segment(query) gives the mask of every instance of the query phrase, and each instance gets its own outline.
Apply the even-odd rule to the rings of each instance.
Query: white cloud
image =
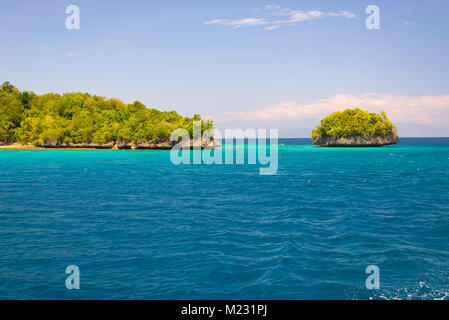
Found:
[[[328,13],[329,16],[334,17],[344,17],[349,19],[357,17],[350,11],[341,10],[338,12],[332,12]]]
[[[305,21],[321,19],[327,17],[341,17],[349,19],[355,18],[355,14],[350,11],[341,10],[337,12],[325,12],[317,10],[303,11],[299,10],[283,9],[278,5],[272,5],[274,4],[265,6],[265,9],[268,13],[268,17],[262,18],[249,18],[232,20],[234,19],[216,19],[205,22],[205,24],[214,24],[227,26],[231,26],[235,28],[239,28],[243,26],[253,27],[263,25],[269,25],[264,30],[274,30],[283,25],[290,25]],[[280,16],[286,17],[283,19],[274,21],[272,17],[278,17]]]
[[[266,8],[266,10],[276,9],[280,9],[281,7],[279,5],[271,4],[269,5],[268,5],[264,8]]]
[[[264,24],[268,23],[262,19],[250,18],[244,18],[246,19],[236,20],[216,19],[205,22],[205,24],[216,24],[223,25],[232,26],[235,28],[239,28],[243,26],[255,26]]]
[[[330,113],[340,110],[357,107],[375,112],[385,111],[391,120],[396,123],[411,123],[425,125],[445,126],[449,127],[449,95],[434,95],[413,97],[405,95],[385,94],[368,93],[361,95],[340,94],[328,99],[323,99],[310,103],[306,103],[302,104],[294,101],[281,102],[274,106],[253,110],[238,112],[229,112],[219,115],[209,117],[219,123],[242,120],[246,121],[255,120],[290,120],[294,119],[311,120],[318,120]]]
[[[264,29],[267,30],[275,30],[279,28],[281,26],[277,25],[272,25]]]
[[[285,21],[280,21],[277,23],[294,23],[304,21],[319,19],[324,17],[327,15],[323,12],[315,10],[306,12],[298,10],[293,10],[288,13],[289,17],[289,19]]]

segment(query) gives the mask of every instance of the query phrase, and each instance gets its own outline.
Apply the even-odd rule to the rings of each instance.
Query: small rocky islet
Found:
[[[321,120],[321,124],[312,131],[313,144],[325,147],[379,147],[398,143],[398,136],[396,128],[388,118],[385,112],[382,111],[380,114],[370,112],[359,108],[347,109],[343,111],[338,111],[327,116]]]

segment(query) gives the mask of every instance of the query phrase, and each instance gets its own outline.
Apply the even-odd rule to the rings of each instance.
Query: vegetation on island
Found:
[[[321,120],[321,124],[312,130],[312,138],[316,139],[320,137],[327,137],[340,138],[359,135],[364,137],[373,136],[377,136],[384,137],[396,130],[396,128],[388,118],[385,112],[383,110],[380,114],[374,113],[357,108],[353,109],[347,109],[343,111],[338,111],[329,115]]]
[[[41,145],[50,140],[62,143],[95,143],[102,144],[114,141],[128,142],[133,141],[146,141],[156,143],[169,140],[171,132],[176,129],[181,128],[188,130],[192,134],[194,120],[201,120],[202,130],[214,128],[212,121],[202,121],[198,114],[192,118],[184,117],[173,111],[162,111],[148,108],[138,100],[131,104],[126,104],[117,99],[108,99],[87,93],[67,93],[62,95],[53,93],[38,95],[32,92],[21,92],[9,82],[4,82],[0,89],[0,144],[5,144],[17,142]]]

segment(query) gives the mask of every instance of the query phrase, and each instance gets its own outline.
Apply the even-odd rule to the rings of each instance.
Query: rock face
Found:
[[[387,145],[398,144],[398,136],[396,131],[393,132],[385,136],[372,136],[356,135],[345,137],[340,138],[332,137],[318,137],[314,139],[313,143],[325,147],[378,147]]]
[[[56,140],[48,140],[41,144],[35,147],[52,148],[67,148],[94,149],[107,149],[124,150],[128,149],[135,150],[170,150],[176,143],[169,141],[169,140],[161,142],[156,143],[148,141],[132,141],[128,142],[118,141],[114,141],[103,144],[95,143],[61,143]],[[214,149],[219,147],[222,145],[218,142],[212,138],[209,140],[201,140],[201,149]],[[184,146],[187,148],[193,149],[193,140],[191,140],[189,145]]]

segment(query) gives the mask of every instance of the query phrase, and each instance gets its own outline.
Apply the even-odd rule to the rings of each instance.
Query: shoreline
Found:
[[[17,151],[21,150],[25,151],[26,150],[55,150],[59,151],[64,150],[68,150],[77,151],[75,150],[84,151],[166,151],[171,149],[115,149],[111,148],[107,149],[103,148],[84,148],[62,147],[54,147],[50,148],[46,147],[26,146],[0,146],[0,151],[5,150],[17,150]]]
[[[83,147],[46,147],[30,145],[13,144],[11,145],[0,145],[0,151],[3,150],[77,150],[108,151],[160,151],[169,150],[172,148],[151,148],[141,149],[121,148],[123,149],[117,148],[105,148]]]
[[[123,143],[101,144],[93,144],[89,145],[83,144],[73,144],[65,145],[51,144],[40,146],[36,146],[30,143],[22,143],[14,142],[16,143],[4,144],[0,144],[0,150],[130,150],[134,151],[145,150],[153,151],[162,150],[171,150],[174,145],[166,142],[162,143],[151,143],[139,145],[134,143]],[[212,140],[207,142],[203,141],[200,147],[202,149],[215,149],[221,147],[221,144],[216,141]],[[189,149],[192,150],[194,149],[193,143],[190,143]]]
[[[17,149],[23,150],[28,149],[47,149],[45,148],[37,147],[33,145],[27,145],[16,143],[12,144],[2,145],[0,145],[0,150]]]

